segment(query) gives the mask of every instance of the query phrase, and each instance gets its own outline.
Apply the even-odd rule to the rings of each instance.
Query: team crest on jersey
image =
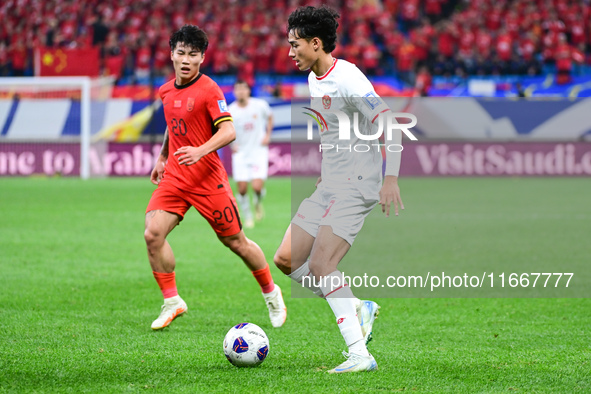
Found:
[[[324,95],[322,99],[322,102],[324,109],[330,109],[331,105],[331,99],[329,95]]]
[[[219,100],[217,101],[220,112],[228,112],[228,108],[225,100]]]
[[[186,110],[189,112],[191,112],[194,108],[195,99],[190,97],[189,96],[187,103]]]

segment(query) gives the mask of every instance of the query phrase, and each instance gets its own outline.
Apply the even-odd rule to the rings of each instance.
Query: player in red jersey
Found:
[[[265,256],[257,244],[245,237],[226,172],[216,151],[235,139],[235,129],[222,91],[214,81],[199,71],[208,43],[207,34],[196,26],[185,25],[170,37],[171,55],[176,77],[162,86],[159,91],[162,101],[167,124],[162,149],[151,175],[151,181],[158,186],[152,195],[146,211],[144,238],[146,242],[151,269],[164,297],[164,303],[160,315],[152,324],[152,329],[158,330],[168,326],[174,319],[187,311],[187,305],[178,294],[175,279],[175,257],[166,237],[180,222],[189,208],[193,205],[209,223],[222,243],[240,257],[252,272],[261,287],[273,327],[280,327],[286,319],[286,310],[280,288],[274,284]]]

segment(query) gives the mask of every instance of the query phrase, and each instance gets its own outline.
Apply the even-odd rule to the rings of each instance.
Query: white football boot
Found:
[[[269,317],[273,327],[277,328],[282,326],[286,320],[286,307],[283,299],[281,290],[278,285],[275,285],[275,289],[269,293],[262,293],[265,301],[267,305],[269,312]]]
[[[247,229],[251,229],[255,227],[255,223],[253,219],[252,218],[248,218],[244,220],[244,228]]]
[[[343,352],[343,355],[348,359],[338,366],[333,369],[328,371],[328,373],[342,373],[359,372],[363,372],[377,370],[378,368],[377,364],[374,358],[371,354],[367,357],[363,356],[353,353],[349,353]]]
[[[376,302],[370,301],[365,301],[361,300],[357,305],[357,314],[366,345],[372,340],[372,329],[373,325],[379,314],[380,306]]]
[[[178,295],[170,298],[165,299],[161,312],[158,318],[152,323],[151,328],[154,330],[160,330],[170,325],[173,320],[187,312],[187,305]]]

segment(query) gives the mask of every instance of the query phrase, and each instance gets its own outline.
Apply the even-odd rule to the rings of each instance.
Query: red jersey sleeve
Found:
[[[233,120],[230,113],[223,93],[217,84],[213,83],[213,86],[211,90],[211,97],[207,102],[207,110],[211,117],[213,121],[214,126],[217,127],[219,123],[228,120]]]

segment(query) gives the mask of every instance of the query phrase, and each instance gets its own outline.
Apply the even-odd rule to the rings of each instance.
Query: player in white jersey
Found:
[[[326,299],[334,313],[341,333],[349,349],[346,361],[328,372],[335,373],[377,370],[377,363],[365,347],[371,336],[371,329],[379,307],[375,302],[357,300],[336,266],[349,250],[366,217],[379,201],[387,217],[393,202],[396,214],[403,206],[397,181],[401,156],[399,152],[387,152],[386,175],[382,185],[382,157],[376,145],[364,153],[348,151],[345,145],[358,146],[363,141],[354,134],[354,113],[357,113],[360,133],[373,134],[379,114],[387,114],[389,109],[375,92],[371,84],[356,66],[343,60],[333,58],[331,54],[335,47],[338,14],[328,7],[300,7],[290,15],[288,22],[288,40],[291,46],[289,55],[301,71],[311,69],[309,81],[312,111],[322,126],[321,131],[322,157],[321,176],[316,184],[317,190],[301,204],[275,256],[275,264],[296,282],[304,284],[317,295]],[[335,109],[350,119],[351,140],[339,140],[339,124]],[[401,144],[401,133],[393,133],[393,143]],[[316,281],[303,280],[311,274]],[[337,151],[337,145],[345,148]]]
[[[269,104],[264,100],[251,97],[251,88],[244,80],[237,80],[234,86],[234,94],[236,99],[229,107],[229,111],[233,116],[236,133],[236,139],[231,145],[233,178],[237,182],[238,192],[237,199],[241,213],[244,218],[244,226],[251,229],[254,225],[248,192],[248,182],[251,182],[254,193],[255,216],[257,221],[262,219],[264,214],[262,202],[265,193],[264,184],[268,174],[268,168],[269,144],[273,127],[273,116]]]

